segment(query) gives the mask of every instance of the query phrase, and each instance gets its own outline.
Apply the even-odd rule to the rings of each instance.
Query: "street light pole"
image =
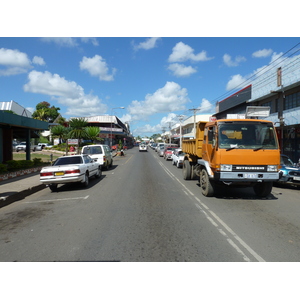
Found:
[[[125,107],[115,107],[117,108],[112,108],[111,111],[111,125],[110,140],[110,148],[112,148],[112,121],[113,123],[112,116],[113,118],[112,114],[114,109],[125,109]]]

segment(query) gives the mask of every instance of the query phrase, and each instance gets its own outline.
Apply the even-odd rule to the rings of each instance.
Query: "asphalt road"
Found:
[[[69,186],[62,186],[54,194],[47,188],[0,210],[0,261],[43,261],[132,262],[226,262],[300,261],[300,222],[299,218],[300,208],[299,189],[274,188],[272,196],[267,199],[257,199],[251,189],[224,189],[215,198],[206,198],[201,195],[197,180],[187,181],[182,180],[182,170],[177,168],[150,149],[146,152],[139,152],[137,147],[126,151],[126,157],[115,157],[113,169],[103,172],[102,178],[91,180],[88,188],[83,188],[77,184]]]

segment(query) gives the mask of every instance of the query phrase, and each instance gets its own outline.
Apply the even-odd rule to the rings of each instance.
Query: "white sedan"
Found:
[[[40,172],[40,180],[43,184],[48,185],[52,192],[53,191],[57,190],[57,185],[60,184],[79,182],[83,184],[83,186],[87,187],[89,183],[89,178],[93,176],[99,178],[102,174],[101,165],[93,159],[88,155],[72,155],[70,156],[64,156],[60,157],[56,160],[52,166],[48,166],[43,168]]]
[[[182,167],[185,154],[181,149],[178,148],[174,150],[172,156],[171,155],[172,163],[172,164],[177,166],[177,168],[178,168]]]

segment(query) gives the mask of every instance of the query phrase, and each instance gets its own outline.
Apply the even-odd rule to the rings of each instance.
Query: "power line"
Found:
[[[268,71],[272,69],[273,68],[275,63],[285,55],[291,51],[299,45],[300,45],[300,42],[294,46],[266,66],[261,69],[256,73],[251,76],[247,79],[238,85],[234,88],[220,96],[213,100],[213,102],[217,102],[224,99],[231,95],[234,90],[241,88],[241,87],[246,85],[247,81],[250,84],[252,78],[254,77],[258,78],[260,77]],[[299,51],[300,51],[300,49],[297,49],[296,51],[291,54],[283,60],[279,60],[281,61],[279,63],[275,65],[276,66],[280,63],[281,63]],[[266,72],[262,73],[266,69],[267,69]]]

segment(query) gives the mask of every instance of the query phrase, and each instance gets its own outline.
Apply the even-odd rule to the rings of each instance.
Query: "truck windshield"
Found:
[[[227,122],[219,124],[218,133],[218,142],[219,148],[228,150],[233,149],[240,148],[257,150],[264,149],[278,149],[278,145],[276,137],[276,133],[274,131],[274,127],[268,123],[260,122],[242,122]]]

